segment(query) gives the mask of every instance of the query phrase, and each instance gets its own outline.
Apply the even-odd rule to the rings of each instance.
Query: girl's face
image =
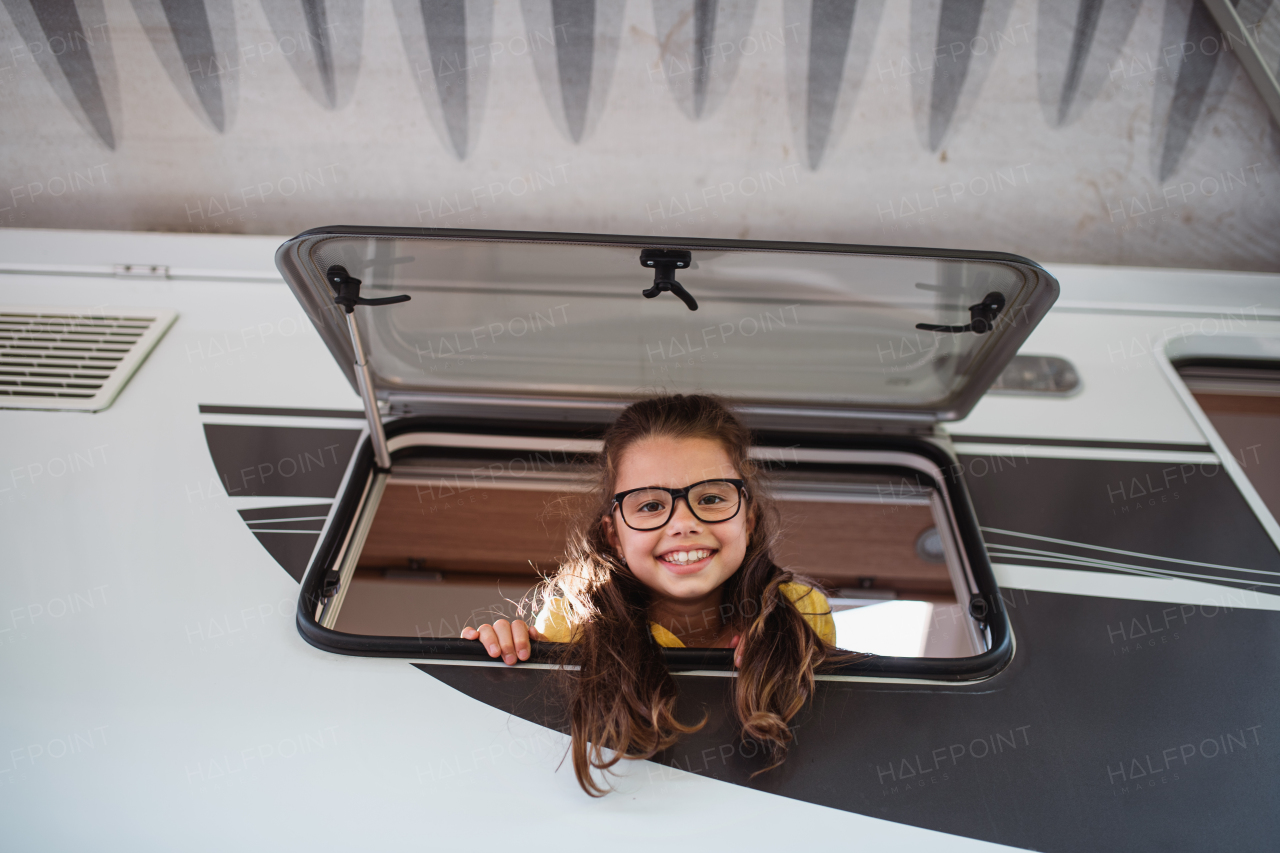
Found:
[[[695,601],[716,589],[737,571],[743,561],[751,527],[750,506],[743,506],[735,517],[723,522],[707,524],[694,516],[683,498],[677,502],[671,519],[663,528],[638,532],[625,524],[617,507],[605,521],[609,541],[621,554],[631,571],[656,594],[669,599]],[[614,493],[650,486],[680,489],[699,481],[718,478],[741,478],[725,449],[717,440],[697,438],[649,437],[633,444],[621,458]],[[677,563],[667,558],[684,552],[686,562]]]

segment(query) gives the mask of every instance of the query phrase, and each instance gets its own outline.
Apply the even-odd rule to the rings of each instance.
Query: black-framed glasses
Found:
[[[724,478],[701,481],[680,489],[651,486],[621,492],[614,496],[614,505],[618,507],[627,526],[638,531],[654,530],[665,526],[673,516],[675,504],[683,497],[694,516],[705,523],[719,523],[736,517],[747,497],[744,480]]]

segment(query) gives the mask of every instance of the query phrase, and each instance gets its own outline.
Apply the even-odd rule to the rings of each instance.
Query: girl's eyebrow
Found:
[[[653,484],[632,487],[627,489],[617,488],[615,494],[638,489],[682,489],[692,485],[713,480],[726,480],[741,479],[741,476],[725,476],[723,477],[712,477],[691,481],[681,486],[664,486]]]

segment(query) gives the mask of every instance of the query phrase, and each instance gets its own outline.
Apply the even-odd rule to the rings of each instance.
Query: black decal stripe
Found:
[[[295,580],[300,582],[332,504],[307,504],[303,505],[240,510],[239,514],[266,550]]]
[[[1011,531],[982,528],[990,556],[997,561],[1044,564],[1050,567],[1072,568],[1160,577],[1233,583],[1247,588],[1273,592],[1280,588],[1280,571],[1239,567],[1100,547]]]
[[[1113,449],[1171,452],[1213,452],[1209,444],[1138,442],[1094,440],[1055,439],[1007,436],[953,435],[949,437],[956,443],[990,444]]]
[[[221,482],[230,497],[264,496],[332,498],[336,493],[360,433],[354,430],[212,424],[205,424],[204,428],[209,449]]]
[[[319,536],[318,532],[300,535],[272,532],[255,532],[254,535],[268,552],[296,581],[300,582]]]
[[[200,404],[199,409],[200,414],[223,414],[238,415],[304,417],[313,418],[345,418],[362,420],[366,417],[364,412],[360,410],[342,410],[264,407],[211,405]]]
[[[1280,553],[1246,501],[1221,465],[1107,460],[1081,460],[961,455],[965,481],[994,561],[1181,578],[1274,591],[1270,584],[1280,579]]]
[[[819,682],[813,702],[793,720],[794,742],[782,767],[751,778],[762,767],[760,749],[739,739],[739,724],[732,716],[731,679],[678,675],[680,720],[709,716],[706,726],[659,756],[660,763],[742,786],[895,822],[1023,848],[1052,851],[1266,850],[1280,834],[1280,739],[1280,613],[1213,606],[1192,606],[1008,590],[1003,594],[1018,638],[1018,653],[1008,668],[988,682],[952,686]],[[423,672],[485,703],[552,729],[564,731],[563,702],[554,692],[548,670],[416,664]]]
[[[334,498],[361,433],[357,430],[215,424],[203,425],[209,451],[224,489],[231,497],[270,497]],[[259,542],[294,579],[300,582],[332,504],[308,504],[240,510],[240,514]]]

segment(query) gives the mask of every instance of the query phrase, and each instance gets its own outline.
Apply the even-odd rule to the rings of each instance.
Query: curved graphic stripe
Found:
[[[595,49],[595,4],[571,0],[551,0],[553,29],[558,34],[563,33],[563,42],[557,42],[556,58],[562,103],[571,138],[576,142],[580,141],[584,131],[590,91]]]
[[[913,105],[922,141],[930,151],[940,151],[946,138],[972,109],[995,57],[1007,46],[1019,44],[1027,39],[1021,29],[1007,27],[1013,0],[914,0],[911,12],[911,67],[903,69],[912,79]]]
[[[883,0],[860,0],[854,3],[831,0],[785,0],[783,30],[778,36],[785,45],[788,100],[790,107],[792,129],[800,148],[806,152],[809,168],[817,169],[825,154],[852,116],[853,108],[861,88],[875,42],[884,5]],[[890,61],[895,70],[899,63]],[[762,37],[771,37],[767,30]]]
[[[468,79],[466,9],[465,0],[422,0],[421,5],[425,34],[432,63],[433,76],[449,136],[459,157],[465,157],[468,146]]]
[[[87,130],[111,150],[116,148],[119,108],[119,95],[105,14],[100,0],[2,0],[24,43],[43,46],[27,50],[66,108]]]
[[[619,46],[625,0],[522,0],[521,4],[529,50],[543,95],[554,122],[572,142],[579,143],[589,136],[603,111],[610,87]]]
[[[813,0],[812,7],[806,106],[807,126],[806,141],[810,165],[816,167],[827,144],[843,77],[857,3],[853,0]]]
[[[1075,28],[1073,32],[1069,64],[1059,100],[1057,122],[1060,126],[1064,122],[1079,85],[1089,48],[1092,43],[1104,0],[1080,0]]]
[[[1189,141],[1193,128],[1205,108],[1218,98],[1209,99],[1211,84],[1221,51],[1194,50],[1177,65],[1177,75],[1164,124],[1157,171],[1158,179],[1163,182],[1175,172]],[[1181,44],[1199,45],[1204,39],[1216,39],[1219,31],[1209,12],[1202,3],[1192,3]],[[1177,4],[1169,3],[1170,8]]]
[[[324,0],[303,0],[302,7],[306,18],[308,34],[314,42],[316,59],[326,96],[331,107],[336,104],[336,91],[334,77],[333,61],[328,43],[325,37],[328,27]]]
[[[972,43],[979,30],[983,5],[972,0],[943,0],[939,16],[934,55],[949,57],[936,65],[930,99],[928,143],[930,150],[937,151],[954,115],[969,68],[972,52],[964,49],[952,57],[948,46],[957,43],[967,45]]]
[[[238,90],[239,53],[233,7],[229,4],[208,4],[201,0],[133,0],[134,10],[158,57],[174,85],[196,115],[207,121],[219,133],[225,132],[233,121]]]
[[[963,836],[1020,849],[1089,853],[1099,850],[1266,850],[1280,834],[1278,755],[1268,735],[1280,722],[1273,690],[1278,667],[1271,650],[1280,631],[1280,614],[1270,611],[1195,605],[1171,608],[1165,603],[1011,589],[1001,592],[1020,649],[1007,669],[978,684],[881,684],[817,681],[813,698],[791,722],[796,736],[781,767],[766,772],[767,754],[740,734],[742,722],[732,713],[734,679],[678,674],[680,719],[707,718],[707,724],[641,766],[640,777],[680,783],[685,773],[954,836],[917,849],[963,847]],[[549,671],[521,666],[415,664],[422,672],[480,701],[554,731],[567,732],[566,703]],[[1248,814],[1249,820],[1213,820],[1217,814]],[[564,743],[547,731],[548,743]]]
[[[225,131],[227,124],[223,93],[219,78],[221,70],[209,18],[203,3],[189,0],[159,0],[200,102],[209,118],[219,131]]]
[[[67,49],[57,55],[57,61],[85,115],[99,136],[109,148],[115,148],[115,137],[102,89],[89,50]],[[65,34],[70,38],[87,41],[74,0],[40,0],[32,6],[48,41]]]
[[[646,76],[652,86],[665,81],[681,109],[689,118],[697,120],[715,111],[731,89],[742,56],[782,47],[782,38],[773,25],[761,32],[751,32],[757,0],[653,0],[653,14],[659,53],[657,62],[648,68]]]
[[[1051,127],[1063,127],[1078,118],[1089,104],[1108,86],[1114,86],[1117,66],[1122,71],[1136,68],[1134,57],[1125,57],[1122,52],[1142,4],[1142,0],[1074,0],[1041,0],[1037,12],[1037,42],[1036,55],[1039,95],[1046,120]],[[1066,31],[1072,32],[1069,39],[1062,38]],[[1146,68],[1145,57],[1140,67]]]
[[[710,75],[710,64],[706,60],[714,48],[717,1],[713,0],[695,0],[693,13],[695,56],[702,59],[696,64],[693,81],[694,91],[694,116],[701,117],[705,106],[708,82]]]
[[[476,145],[492,58],[488,55],[491,40],[493,4],[482,0],[395,0],[393,5],[414,80],[430,119],[441,139],[460,160],[466,158]]]
[[[361,45],[363,32],[364,0],[262,0],[262,7],[277,44],[277,51],[285,56],[302,85],[317,102],[326,109],[338,109],[345,105],[352,95],[361,60]]]

